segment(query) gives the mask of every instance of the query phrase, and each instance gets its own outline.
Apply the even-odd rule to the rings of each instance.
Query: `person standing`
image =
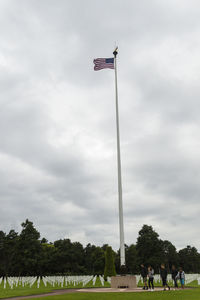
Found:
[[[143,279],[143,288],[144,290],[148,290],[147,281],[147,273],[148,275],[147,268],[143,265],[145,264],[141,264],[141,275]]]
[[[153,284],[154,278],[154,271],[152,267],[150,265],[148,268],[148,279],[149,277],[148,281],[148,285],[150,290],[153,291],[154,289],[154,282]]]
[[[161,264],[160,275],[162,280],[163,288],[164,286],[164,291],[166,291],[166,288],[167,286],[170,291],[170,287],[167,282],[167,271],[164,264]]]
[[[179,269],[179,271],[177,275],[177,279],[179,279],[181,284],[182,289],[184,289],[185,281],[185,273],[182,268],[181,266]]]
[[[172,265],[171,276],[172,274],[172,279],[174,282],[174,287],[175,289],[178,288],[177,279],[178,272],[175,266],[176,265]]]

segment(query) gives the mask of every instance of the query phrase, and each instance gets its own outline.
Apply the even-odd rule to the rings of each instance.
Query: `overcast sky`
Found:
[[[168,239],[179,249],[191,244],[200,250],[199,219],[200,207],[200,19],[200,2],[196,0],[109,0],[105,1],[89,0],[0,0],[0,168],[0,229],[8,233],[11,228],[21,232],[21,223],[27,218],[32,221],[43,237],[50,241],[66,238],[86,244],[90,243],[98,245],[109,244],[115,249],[119,248],[118,202],[114,78],[114,71],[109,69],[93,72],[93,59],[99,57],[111,57],[116,43],[119,47],[118,64],[118,78],[124,215],[125,239],[126,244],[135,243],[140,229],[145,224],[152,225],[162,239]]]

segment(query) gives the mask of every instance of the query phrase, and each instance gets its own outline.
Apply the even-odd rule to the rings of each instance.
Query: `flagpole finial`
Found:
[[[116,58],[116,57],[118,53],[118,47],[116,47],[113,53],[114,57]]]

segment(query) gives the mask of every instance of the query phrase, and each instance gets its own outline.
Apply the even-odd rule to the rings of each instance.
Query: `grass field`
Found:
[[[36,283],[30,288],[29,286],[21,287],[23,286],[14,287],[12,290],[7,284],[7,288],[5,289],[4,290],[3,283],[0,284],[0,298],[12,297],[17,296],[25,296],[39,294],[47,293],[53,291],[53,290],[70,288],[83,288],[82,284],[76,285],[77,286],[71,285],[72,286],[68,285],[67,287],[64,286],[63,288],[59,285],[54,286],[56,287],[51,287],[53,286],[49,284],[45,287],[42,281],[40,282],[40,286],[41,287],[37,288],[37,283]],[[84,286],[84,288],[90,288],[94,287],[91,280],[90,282],[89,282],[89,283]],[[100,281],[98,277],[95,286],[96,287],[102,287],[102,286]],[[109,287],[111,286],[107,283],[106,282],[104,287]]]
[[[36,299],[45,300],[78,300],[200,300],[200,289],[194,288],[196,289],[191,290],[177,291],[156,292],[138,293],[81,293],[67,294],[59,296],[55,296],[38,298]]]
[[[131,299],[140,300],[194,300],[200,300],[200,287],[183,291],[181,290],[175,291],[157,292],[135,293],[80,293],[68,294],[57,296],[50,296],[38,298],[36,299],[60,300],[68,299],[71,300],[115,300],[127,300]],[[53,287],[48,284],[46,288],[41,281],[40,288],[37,288],[37,285],[35,284],[30,288],[29,286],[25,287],[19,286],[12,289],[8,288],[4,289],[2,283],[0,286],[0,298],[4,298],[18,296],[24,296],[40,294],[47,293],[57,289],[61,289],[60,286]],[[102,287],[99,279],[98,278],[95,287]],[[69,288],[82,288],[82,284],[75,286],[69,286]],[[93,287],[92,282],[90,282],[83,288]],[[194,282],[189,285],[195,287],[197,287],[197,282]],[[109,286],[107,283],[107,287]]]

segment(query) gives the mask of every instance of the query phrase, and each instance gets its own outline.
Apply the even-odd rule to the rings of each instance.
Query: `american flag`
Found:
[[[96,71],[107,68],[114,69],[114,58],[98,58],[93,60],[94,64],[95,64],[94,69]]]

